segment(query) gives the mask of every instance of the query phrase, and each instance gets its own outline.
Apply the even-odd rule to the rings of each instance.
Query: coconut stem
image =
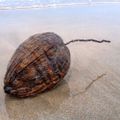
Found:
[[[99,41],[95,39],[74,39],[76,40],[72,40],[64,44],[67,45],[71,43],[78,42],[92,42],[90,41],[100,43],[106,42],[109,43],[112,41],[107,40],[103,40]]]

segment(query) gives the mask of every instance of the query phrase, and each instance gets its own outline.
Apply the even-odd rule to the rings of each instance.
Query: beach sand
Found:
[[[100,5],[85,5],[69,7],[49,8],[42,9],[14,10],[10,10],[0,11],[0,120],[119,120],[120,118],[120,52],[120,4],[102,4]],[[92,42],[88,43],[80,42],[67,45],[70,50],[71,54],[71,65],[70,69],[68,73],[61,84],[56,88],[48,92],[39,95],[33,98],[21,99],[14,98],[9,96],[4,93],[3,88],[3,84],[4,76],[6,71],[7,65],[12,55],[17,47],[26,39],[30,36],[37,33],[49,32],[47,31],[56,33],[62,37],[65,43],[73,39],[82,38],[86,39],[88,38],[92,38],[100,40],[104,39],[111,40],[111,43],[100,43],[102,44]],[[94,82],[89,86],[89,85],[93,80]]]

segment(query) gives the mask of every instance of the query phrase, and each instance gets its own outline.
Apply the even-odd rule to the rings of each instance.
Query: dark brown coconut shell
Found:
[[[15,52],[8,66],[4,81],[4,89],[6,93],[19,97],[27,97],[37,95],[37,94],[50,89],[52,88],[62,80],[66,74],[69,68],[70,64],[70,54],[69,50],[63,42],[63,40],[57,35],[53,33],[48,32],[46,33],[40,34],[36,34],[32,36],[20,45],[18,48]]]

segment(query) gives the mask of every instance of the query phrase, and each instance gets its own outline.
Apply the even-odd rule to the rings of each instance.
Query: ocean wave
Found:
[[[24,9],[37,8],[42,8],[55,7],[60,7],[67,6],[80,5],[84,5],[89,3],[66,3],[62,4],[63,3],[59,4],[40,4],[26,5],[22,6],[24,5],[20,6],[22,5],[12,6],[8,5],[10,6],[1,6],[0,4],[0,10],[4,10],[15,9]]]
[[[101,2],[97,1],[99,2],[94,2],[91,0],[74,0],[74,3],[73,0],[43,0],[45,1],[41,0],[25,0],[27,1],[23,0],[0,0],[0,10],[4,10],[15,9],[27,9],[36,8],[40,8],[55,7],[60,7],[67,6],[82,5],[101,4],[107,4],[116,3],[120,3],[120,2],[115,1],[113,2]]]

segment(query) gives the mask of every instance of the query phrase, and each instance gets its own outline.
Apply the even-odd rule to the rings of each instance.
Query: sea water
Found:
[[[103,3],[102,4],[106,3],[104,4],[108,3],[106,4],[111,3],[120,3],[120,0],[0,0],[0,10],[13,9],[21,9],[40,8],[51,7],[55,7],[70,6],[76,5],[91,4],[98,4],[101,3],[99,4]]]
[[[72,5],[85,4],[89,1],[87,0],[73,0],[75,1],[71,0],[0,0],[0,9],[21,9],[25,8],[23,9],[30,8],[37,8],[52,7],[61,6]]]

